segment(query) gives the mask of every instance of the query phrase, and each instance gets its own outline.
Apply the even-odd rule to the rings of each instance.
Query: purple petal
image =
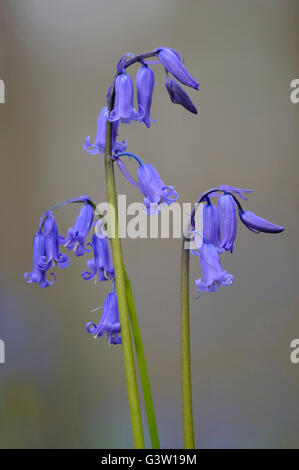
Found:
[[[199,88],[199,84],[190,74],[182,62],[175,53],[171,49],[167,48],[161,48],[158,55],[161,62],[167,71],[169,72],[182,83],[193,88],[197,89]]]
[[[279,233],[285,230],[285,228],[281,226],[274,224],[271,222],[263,218],[258,216],[252,212],[250,211],[245,211],[241,213],[239,213],[241,221],[250,229],[251,229],[255,230],[259,232],[272,233]]]
[[[166,88],[170,96],[171,100],[173,103],[182,105],[186,109],[192,113],[197,114],[198,114],[198,112],[195,106],[186,92],[177,82],[169,77],[167,77],[165,83]]]

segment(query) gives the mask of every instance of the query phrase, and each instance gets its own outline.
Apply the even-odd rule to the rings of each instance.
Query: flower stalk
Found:
[[[181,373],[182,395],[183,426],[184,436],[184,445],[185,449],[194,449],[195,444],[194,439],[193,419],[192,396],[191,371],[190,333],[189,302],[189,259],[190,261],[189,249],[185,247],[186,238],[183,235],[182,244],[181,267]]]
[[[111,156],[112,150],[111,146],[112,140],[112,124],[107,122],[106,131],[105,164],[107,200],[114,209],[114,213],[110,214],[110,222],[113,226],[115,235],[111,239],[113,258],[115,273],[116,289],[118,301],[120,323],[121,323],[122,346],[127,387],[133,437],[135,448],[140,449],[144,448],[144,440],[139,400],[133,351],[129,319],[129,312],[126,294],[126,286],[123,265],[123,260],[121,242],[118,236],[118,217],[116,192],[114,170],[114,162]]]
[[[190,251],[194,255],[198,255],[201,264],[202,278],[195,280],[199,295],[203,292],[216,292],[220,286],[231,286],[235,277],[223,269],[219,257],[222,252],[227,251],[233,252],[234,243],[237,231],[237,223],[236,210],[238,211],[241,222],[250,230],[255,233],[281,233],[285,228],[275,224],[249,211],[244,211],[236,195],[243,200],[247,200],[245,194],[250,194],[252,190],[237,188],[226,185],[222,185],[211,189],[201,194],[193,207],[189,222],[182,239],[181,276],[181,360],[182,394],[183,426],[185,449],[194,449],[194,437],[192,403],[191,370],[189,298],[189,271],[190,253],[189,246],[184,245],[192,238],[195,242],[196,249]],[[195,215],[197,208],[200,203],[205,203],[203,210],[203,229],[202,234],[196,229]],[[218,206],[212,205],[210,197],[218,198]],[[201,242],[197,244],[196,235],[200,235]]]
[[[129,308],[131,322],[134,341],[140,376],[141,383],[143,391],[144,401],[146,412],[151,443],[153,449],[160,449],[160,445],[158,432],[150,384],[142,341],[134,300],[130,280],[124,267],[127,295],[127,300]]]

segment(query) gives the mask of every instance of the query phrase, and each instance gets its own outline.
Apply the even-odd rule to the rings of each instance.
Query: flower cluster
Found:
[[[256,233],[262,232],[269,233],[277,233],[282,232],[284,228],[258,216],[250,211],[244,211],[237,197],[247,201],[245,194],[253,191],[225,185],[218,187],[208,191],[201,196],[198,202],[204,204],[202,216],[203,232],[201,233],[194,229],[194,217],[192,217],[192,228],[191,233],[194,239],[197,249],[190,251],[199,257],[202,273],[202,277],[196,280],[196,284],[199,294],[204,291],[209,292],[214,292],[218,290],[220,286],[224,286],[231,285],[235,277],[222,268],[220,258],[220,254],[225,251],[233,252],[235,240],[237,232],[237,212],[242,223],[250,230]],[[218,205],[212,204],[210,197],[218,197]]]
[[[125,176],[127,180],[140,190],[144,197],[144,206],[147,213],[157,213],[163,205],[169,205],[176,200],[178,196],[173,186],[165,185],[156,169],[150,164],[143,163],[137,156],[127,151],[127,141],[118,141],[118,132],[120,124],[138,122],[150,127],[152,122],[151,113],[152,98],[155,82],[155,74],[150,66],[158,62],[164,67],[166,75],[165,85],[172,102],[181,105],[192,113],[198,113],[189,96],[176,80],[189,87],[198,89],[199,84],[189,73],[184,64],[183,57],[173,49],[163,47],[138,56],[128,53],[120,59],[114,79],[108,90],[107,97],[107,105],[101,109],[97,121],[97,130],[95,140],[91,143],[89,135],[85,140],[83,147],[90,154],[104,154],[107,149],[111,148],[111,158],[117,162],[117,166]],[[47,279],[47,272],[56,265],[61,269],[69,267],[69,256],[60,252],[61,245],[79,257],[93,250],[93,259],[87,260],[87,269],[81,274],[84,281],[93,279],[97,282],[112,280],[114,289],[107,297],[103,307],[103,313],[98,325],[90,321],[86,326],[86,330],[97,338],[107,334],[108,341],[112,344],[121,344],[117,297],[114,287],[114,268],[111,257],[107,237],[102,229],[101,221],[97,223],[91,242],[86,243],[94,218],[94,205],[87,195],[79,198],[71,199],[55,206],[43,215],[33,241],[33,271],[24,275],[26,282],[37,283],[42,287],[48,287],[56,281],[56,275],[51,272],[52,280]],[[66,236],[59,235],[53,211],[69,203],[81,203],[82,207],[72,226],[67,231]],[[131,176],[121,158],[124,156],[133,157],[139,163],[136,180]],[[136,76],[137,107],[134,104],[134,85],[131,77],[125,70],[135,62],[141,64]],[[107,122],[111,127],[111,142],[106,146],[106,138]],[[151,57],[156,57],[156,61],[147,61]]]
[[[90,135],[86,138],[83,147],[87,152],[93,155],[105,152],[106,127],[108,121],[112,123],[112,129],[111,156],[117,160],[118,166],[127,179],[144,194],[144,206],[148,214],[159,212],[163,204],[169,205],[177,199],[177,193],[172,186],[166,186],[161,179],[157,170],[150,164],[144,164],[139,160],[140,165],[137,172],[138,181],[131,177],[124,163],[119,159],[120,155],[134,155],[126,152],[128,146],[126,141],[117,142],[117,135],[120,123],[132,123],[132,121],[143,122],[148,128],[152,125],[151,110],[152,98],[155,82],[155,74],[150,65],[161,64],[165,70],[166,76],[165,86],[172,102],[181,105],[192,113],[197,114],[197,110],[188,94],[175,79],[185,85],[198,90],[199,84],[190,74],[184,65],[183,58],[178,52],[170,48],[162,47],[154,50],[150,55],[158,59],[154,62],[147,62],[146,57],[150,54],[144,54],[137,56],[130,54],[126,54],[122,57],[117,66],[117,72],[113,82],[109,88],[107,96],[107,105],[102,108],[98,117],[96,138],[93,144],[90,143]],[[127,66],[137,61],[140,65],[136,75],[137,108],[134,104],[134,86],[131,76],[126,72]]]
[[[82,256],[87,252],[93,251],[94,255],[93,259],[87,260],[87,265],[88,269],[82,273],[83,280],[89,280],[93,279],[97,282],[109,280],[113,280],[113,292],[108,295],[104,307],[103,314],[98,327],[92,322],[93,328],[91,328],[89,322],[86,326],[87,331],[97,337],[102,337],[106,332],[109,343],[114,344],[121,344],[120,331],[120,325],[118,315],[117,298],[114,289],[114,269],[108,243],[107,236],[102,229],[102,220],[97,221],[96,232],[92,235],[92,242],[86,243],[94,218],[94,208],[89,196],[82,196],[75,199],[71,199],[59,204],[47,212],[41,217],[38,229],[33,240],[33,267],[31,272],[24,273],[24,278],[27,283],[37,283],[43,288],[52,285],[56,280],[56,275],[51,273],[53,280],[50,281],[47,277],[47,272],[56,265],[61,269],[69,267],[69,257],[59,251],[61,245],[74,253],[77,257]],[[68,229],[66,237],[58,234],[58,229],[53,211],[58,208],[70,203],[82,203],[82,206],[74,222],[73,226]],[[95,333],[94,328],[100,329]]]

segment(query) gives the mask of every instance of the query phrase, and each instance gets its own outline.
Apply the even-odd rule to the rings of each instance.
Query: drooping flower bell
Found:
[[[59,238],[59,243],[62,244],[70,250],[74,251],[77,256],[82,256],[86,252],[90,252],[85,245],[85,241],[88,234],[93,221],[93,209],[90,204],[86,202],[82,207],[74,223],[73,227],[69,228],[67,232],[67,237],[65,238],[61,236]]]
[[[179,104],[189,111],[194,114],[198,114],[198,112],[195,106],[187,93],[176,81],[171,78],[167,75],[165,82],[165,85],[171,99],[172,103]]]
[[[140,186],[141,192],[145,195],[144,203],[147,213],[153,213],[158,212],[161,208],[162,204],[170,205],[178,199],[178,195],[173,186],[169,186],[165,185],[160,176],[157,170],[150,164],[143,164],[138,167],[137,173],[138,181]]]
[[[104,154],[105,150],[106,132],[106,128],[107,118],[106,118],[108,106],[104,106],[101,110],[97,120],[97,131],[95,141],[91,146],[90,141],[90,136],[87,137],[83,146],[84,150],[93,155],[100,153]],[[112,128],[112,150],[113,154],[125,151],[127,147],[127,141],[117,142],[117,134],[119,126],[120,121],[113,121]]]
[[[90,271],[85,271],[81,274],[84,280],[89,280],[93,279],[97,276],[97,281],[104,281],[110,279],[114,280],[114,270],[109,248],[106,236],[101,238],[95,233],[92,238],[92,242],[94,253],[94,258],[87,261],[87,265]]]
[[[220,223],[220,227],[222,236],[221,241],[221,246],[225,251],[229,251],[232,253],[234,248],[234,244],[237,232],[237,224],[236,205],[233,196],[229,194],[224,194],[219,197],[218,203]]]
[[[139,112],[134,108],[134,91],[133,84],[132,80],[130,76],[124,72],[118,75],[115,81],[115,102],[114,107],[110,113],[106,111],[106,116],[109,121],[112,122],[120,120],[124,123],[129,123],[133,120],[142,120],[144,116],[144,109],[140,107]]]
[[[279,233],[284,231],[284,227],[275,224],[263,218],[258,216],[252,212],[247,210],[248,211],[243,211],[239,210],[239,215],[242,222],[251,230],[258,233],[260,232],[271,233]]]
[[[116,345],[117,344],[121,344],[121,339],[120,335],[121,331],[121,327],[119,319],[119,315],[117,299],[117,294],[113,292],[107,295],[103,308],[102,316],[98,325],[93,322],[88,322],[85,327],[87,332],[91,334],[96,338],[102,337],[106,334],[107,335],[108,343]]]
[[[60,253],[59,248],[59,241],[58,230],[56,222],[52,211],[48,211],[41,219],[41,229],[45,237],[45,248],[47,260],[52,261],[52,264],[56,264],[61,269],[67,268],[69,265],[69,259],[67,255]]]
[[[216,292],[220,286],[227,286],[233,284],[234,276],[223,270],[221,264],[219,256],[219,250],[211,243],[207,243],[204,241],[199,249],[193,253],[198,255],[200,261],[202,273],[202,278],[196,280],[196,284],[199,294],[204,291],[207,292]]]
[[[220,250],[220,241],[221,237],[220,232],[220,228],[219,211],[218,207],[211,203],[210,199],[207,196],[207,204],[204,205],[203,210],[203,237],[207,243],[211,243]]]
[[[139,109],[144,109],[144,115],[141,121],[145,123],[145,125],[149,128],[151,124],[150,111],[151,106],[152,102],[152,97],[154,86],[154,73],[152,69],[146,65],[142,65],[139,69],[136,75],[136,80],[137,98]]]
[[[178,195],[173,186],[169,186],[165,185],[156,169],[150,164],[144,164],[138,156],[129,152],[117,154],[117,162],[119,168],[128,181],[140,190],[145,197],[144,200],[144,205],[148,214],[158,213],[160,211],[162,204],[170,205],[178,199]],[[137,181],[133,178],[127,170],[125,165],[119,157],[126,156],[134,158],[139,164],[137,172]]]
[[[47,287],[51,285],[55,282],[56,278],[55,274],[51,273],[54,279],[53,281],[49,281],[46,276],[46,272],[52,265],[52,260],[47,258],[46,253],[46,248],[45,237],[39,229],[35,235],[33,241],[33,267],[32,272],[28,273],[27,271],[24,275],[24,278],[27,283],[37,283],[43,288]]]
[[[190,74],[179,57],[179,54],[169,48],[163,47],[158,50],[158,56],[160,61],[165,68],[167,72],[171,73],[178,80],[182,83],[190,87],[194,88],[198,90],[199,84]]]

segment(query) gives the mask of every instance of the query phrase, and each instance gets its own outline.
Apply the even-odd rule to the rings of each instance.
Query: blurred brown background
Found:
[[[157,167],[166,183],[175,185],[182,201],[194,201],[202,190],[220,184],[227,184],[256,190],[245,207],[287,228],[284,234],[275,236],[255,235],[240,226],[234,255],[223,255],[223,265],[236,276],[233,286],[196,300],[195,284],[191,289],[193,381],[195,423],[198,446],[203,448],[254,447],[299,447],[299,366],[290,363],[290,340],[299,337],[297,240],[298,236],[298,138],[299,106],[290,102],[290,81],[299,77],[299,0],[138,0],[2,0],[0,6],[0,77],[6,83],[6,104],[0,104],[2,169],[1,173],[2,229],[0,338],[6,342],[6,365],[0,364],[0,447],[83,447],[112,448],[132,446],[121,349],[93,339],[83,329],[88,320],[98,320],[99,312],[89,313],[91,309],[103,303],[110,286],[83,281],[80,275],[87,259],[71,257],[71,269],[57,273],[56,285],[46,290],[23,282],[23,272],[31,270],[32,240],[40,215],[56,202],[86,193],[99,202],[105,200],[105,186],[102,156],[91,157],[81,149],[86,135],[95,136],[97,115],[105,100],[106,92],[120,56],[127,51],[139,53],[160,46],[169,46],[183,53],[188,70],[200,81],[200,92],[189,91],[201,114],[197,118],[171,102],[164,88],[164,73],[157,69],[152,115],[157,121],[150,129],[138,124],[121,127],[120,135],[129,141],[129,149]],[[182,447],[179,354],[179,240],[124,240],[125,261],[132,281],[148,361],[163,448]],[[127,194],[129,202],[141,200],[140,194],[118,174],[118,191]],[[63,233],[74,218],[74,208],[59,213],[58,220]],[[192,259],[191,280],[200,276],[198,259]]]

